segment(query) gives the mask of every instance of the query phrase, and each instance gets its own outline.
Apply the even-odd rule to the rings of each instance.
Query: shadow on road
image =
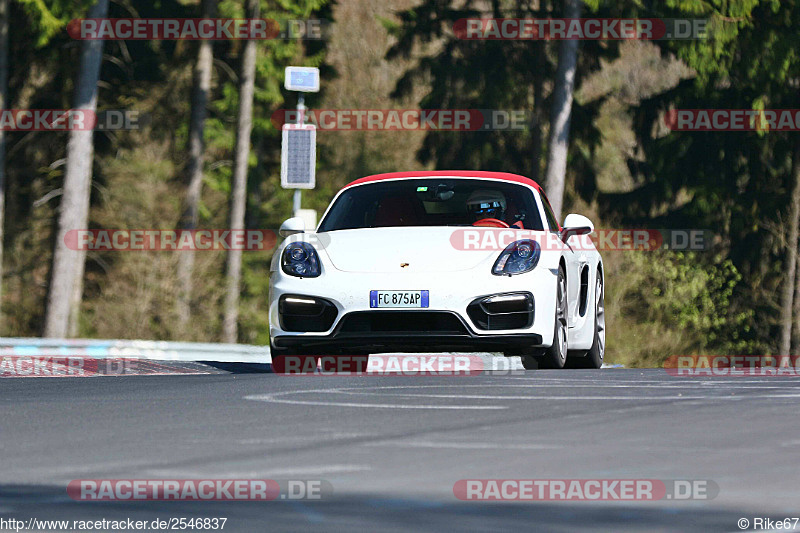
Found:
[[[202,361],[199,363],[224,371],[236,374],[267,373],[272,372],[272,365],[269,363],[254,363],[224,362]]]

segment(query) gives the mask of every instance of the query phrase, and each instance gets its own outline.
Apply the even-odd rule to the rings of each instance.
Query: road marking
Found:
[[[495,399],[499,400],[508,399],[532,399],[536,400],[549,399],[576,399],[637,400],[670,400],[674,399],[687,400],[722,399],[757,398],[800,398],[800,392],[794,393],[759,395],[748,394],[744,396],[701,395],[686,395],[682,394],[655,396],[610,396],[576,395],[547,396],[537,395],[514,395],[462,394],[394,393],[389,396],[394,397],[449,398],[456,399]],[[423,385],[383,386],[359,388],[352,387],[315,391],[326,394],[373,395],[380,395],[387,390],[410,389],[431,389],[456,388],[460,389],[469,388],[525,388],[534,391],[536,387],[521,385],[510,385],[499,384],[495,385]]]
[[[534,450],[559,449],[559,446],[551,445],[523,444],[512,443],[508,444],[492,442],[444,442],[396,440],[398,441],[376,442],[370,442],[361,444],[365,446],[389,447],[450,449],[480,450],[484,449],[499,450]]]
[[[557,378],[552,378],[548,376],[541,377],[510,376],[505,379],[516,381],[531,381],[543,383],[552,383],[577,384],[591,382],[601,383],[636,384],[644,384],[656,386],[666,386],[680,382],[686,383],[686,386],[715,386],[749,384],[759,384],[774,383],[777,377],[779,383],[785,383],[785,386],[800,386],[800,380],[794,380],[787,376],[766,376],[762,379],[746,379],[742,377],[731,376],[726,378],[722,376],[714,380],[709,380],[697,381],[694,377],[677,378],[671,379],[667,382],[653,380],[597,379]]]
[[[539,395],[499,395],[435,394],[393,393],[391,397],[416,398],[464,399],[473,400],[479,399],[488,400],[591,400],[595,399],[600,400],[701,400],[728,399],[779,398],[800,398],[800,393],[794,394],[744,395],[737,396],[731,395],[707,396],[697,395],[685,395],[681,394],[660,396],[621,396],[567,395],[557,396],[549,395],[545,396]],[[340,391],[339,394],[362,395],[381,395],[381,392],[357,391]]]
[[[372,471],[372,467],[368,465],[334,464],[328,465],[276,468],[262,468],[243,470],[237,470],[233,467],[227,466],[205,468],[201,470],[195,469],[188,469],[160,468],[143,470],[150,476],[169,479],[180,478],[209,478],[244,479],[271,478],[294,477],[307,476],[311,477],[329,474],[340,474]]]
[[[372,467],[368,465],[338,464],[329,465],[310,466],[276,469],[269,469],[265,471],[266,474],[275,477],[282,476],[317,475],[371,471]]]
[[[713,399],[720,398],[729,399],[732,397],[724,396],[685,396],[681,395],[669,396],[581,396],[579,395],[563,396],[519,395],[474,395],[452,394],[423,394],[401,393],[391,395],[392,397],[415,398],[413,397],[428,398],[453,399],[466,399],[473,400],[477,399],[492,400],[637,400],[641,401],[648,400],[690,400]],[[381,392],[340,391],[339,394],[364,395],[380,395]],[[789,397],[795,397],[800,398],[800,394],[788,396]],[[779,397],[781,396],[770,395],[762,397]],[[754,396],[748,395],[747,398],[753,398]],[[741,397],[734,397],[738,399]]]
[[[435,389],[456,388],[460,390],[467,388],[495,389],[500,388],[520,388],[534,391],[540,387],[532,385],[522,385],[498,383],[499,384],[490,384],[476,385],[472,384],[460,385],[393,385],[366,387],[349,387],[323,390],[317,392],[332,393],[361,394],[378,394],[367,391],[371,390],[382,391],[387,390],[410,389]],[[741,390],[757,390],[769,388],[781,389],[786,387],[772,386],[767,386],[763,387],[745,387],[735,388],[734,392]],[[548,385],[544,387],[555,388],[573,388],[559,385]],[[723,396],[710,395],[708,396],[700,396],[697,398],[717,398]],[[798,392],[790,394],[785,397],[795,397],[795,395],[800,395],[800,389]],[[767,397],[781,397],[780,394],[772,394]],[[609,388],[626,388],[623,386],[619,386],[613,385]],[[534,397],[537,398],[557,398],[554,396]],[[717,392],[724,393],[732,392],[729,390],[721,390]],[[636,396],[644,398],[659,398],[651,396]],[[585,386],[588,388],[603,388],[599,386]],[[677,397],[689,399],[691,397],[682,395]],[[677,389],[684,389],[687,387],[673,387]],[[751,394],[746,397],[756,397]],[[588,398],[592,398],[596,396],[585,396]],[[503,396],[509,398],[514,398],[511,396]],[[394,396],[402,396],[400,393]],[[424,395],[426,396],[435,397],[432,395]],[[671,398],[674,396],[669,396],[666,398]],[[625,396],[628,398],[633,396]]]
[[[560,384],[544,384],[540,383],[535,385],[509,385],[505,384],[467,385],[463,387],[511,387],[537,389],[540,388],[566,388],[567,386]],[[654,386],[648,385],[637,385],[607,384],[587,385],[581,384],[569,384],[568,388],[654,388]],[[691,388],[699,388],[701,387],[690,385],[663,385],[659,384],[657,388],[661,389],[666,388],[682,389]],[[782,389],[788,387],[782,386],[765,386],[735,387],[739,389]],[[793,387],[799,389],[800,387]]]
[[[768,394],[736,394],[735,391],[725,395],[685,395],[681,393],[670,395],[649,396],[645,395],[608,395],[604,396],[584,395],[510,395],[488,394],[389,393],[385,391],[404,389],[434,389],[457,388],[461,390],[468,388],[524,388],[532,391],[536,391],[537,385],[491,384],[481,385],[412,385],[390,386],[354,387],[330,389],[316,389],[244,396],[248,400],[283,404],[386,409],[465,410],[500,410],[509,409],[508,405],[455,405],[367,403],[294,399],[285,396],[307,394],[364,396],[382,396],[387,399],[396,398],[416,398],[462,400],[534,400],[629,401],[671,401],[726,400],[800,398],[800,393]],[[737,390],[755,389],[758,387],[744,387]]]
[[[510,374],[509,378],[521,380],[535,380],[573,382],[589,382],[593,381],[627,383],[649,383],[658,384],[665,383],[688,382],[698,383],[745,382],[765,383],[778,377],[787,382],[800,382],[800,377],[793,375],[773,375],[769,374],[761,375],[732,374],[726,375],[691,375],[679,376],[668,374],[666,369],[647,369],[653,371],[634,377],[635,372],[631,370],[621,373],[600,373],[596,372],[586,373],[580,370],[562,370],[558,371],[546,370],[527,371],[523,374]]]
[[[269,403],[276,403],[298,405],[333,406],[338,407],[375,408],[396,409],[412,409],[453,410],[501,410],[508,409],[508,406],[467,406],[464,405],[454,406],[403,404],[374,404],[330,401],[296,400],[277,397],[289,394],[318,393],[334,393],[334,391],[314,390],[306,391],[294,391],[285,393],[281,393],[244,396],[245,400],[261,401]]]

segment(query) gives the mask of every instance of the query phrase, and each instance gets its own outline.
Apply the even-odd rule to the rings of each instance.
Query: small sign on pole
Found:
[[[290,91],[307,92],[318,92],[320,87],[319,69],[314,67],[297,67],[291,66],[285,68],[285,88]]]
[[[281,176],[281,184],[283,188],[294,189],[293,208],[296,217],[301,211],[301,189],[313,189],[315,185],[316,143],[316,126],[304,124],[304,116],[305,110],[303,93],[320,91],[320,82],[319,69],[314,67],[302,67],[290,66],[285,68],[285,80],[284,85],[287,90],[299,92],[297,109],[298,113],[298,124],[285,124],[282,129]]]
[[[316,127],[311,124],[284,124],[282,130],[281,171],[281,184],[282,188],[303,189],[313,189],[315,184],[316,144]]]

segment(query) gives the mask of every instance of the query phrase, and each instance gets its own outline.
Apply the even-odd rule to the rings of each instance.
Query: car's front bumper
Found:
[[[270,287],[270,331],[273,346],[277,348],[305,349],[320,353],[328,351],[369,350],[384,349],[388,351],[518,351],[551,344],[554,327],[556,275],[549,269],[538,267],[532,271],[518,276],[499,276],[468,270],[443,273],[431,272],[404,272],[390,273],[344,272],[329,268],[318,278],[297,278],[273,270]],[[482,329],[470,316],[468,308],[478,297],[523,292],[532,294],[535,307],[530,324],[512,329],[496,330]],[[284,326],[280,306],[281,296],[322,298],[336,308],[336,317],[324,331],[292,331]],[[429,290],[429,308],[421,309],[375,309],[370,307],[369,295],[371,290]],[[347,324],[351,320],[370,320],[363,317],[377,317],[380,326]],[[441,320],[429,320],[440,315]]]
[[[476,334],[457,313],[450,311],[443,312],[382,310],[350,313],[342,319],[330,334],[322,335],[305,334],[299,335],[277,335],[272,340],[274,347],[295,351],[302,350],[308,355],[319,354],[373,351],[398,351],[409,352],[432,351],[492,351],[523,352],[542,343],[542,336],[537,333]],[[422,330],[402,327],[408,313],[415,313],[419,319],[427,320],[449,316],[452,324],[447,328]],[[390,321],[395,325],[390,328],[351,328],[349,324],[365,325],[371,322],[385,323]],[[380,313],[379,320],[370,320]]]

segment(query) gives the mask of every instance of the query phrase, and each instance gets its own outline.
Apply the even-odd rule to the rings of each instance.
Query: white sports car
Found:
[[[339,191],[314,231],[306,231],[301,217],[289,219],[279,229],[284,240],[277,249],[271,265],[269,320],[273,360],[288,355],[368,354],[390,351],[401,352],[494,351],[521,356],[526,368],[601,367],[605,345],[603,261],[588,235],[595,229],[587,217],[569,214],[561,228],[541,188],[527,177],[501,172],[433,171],[382,174],[358,179]]]

